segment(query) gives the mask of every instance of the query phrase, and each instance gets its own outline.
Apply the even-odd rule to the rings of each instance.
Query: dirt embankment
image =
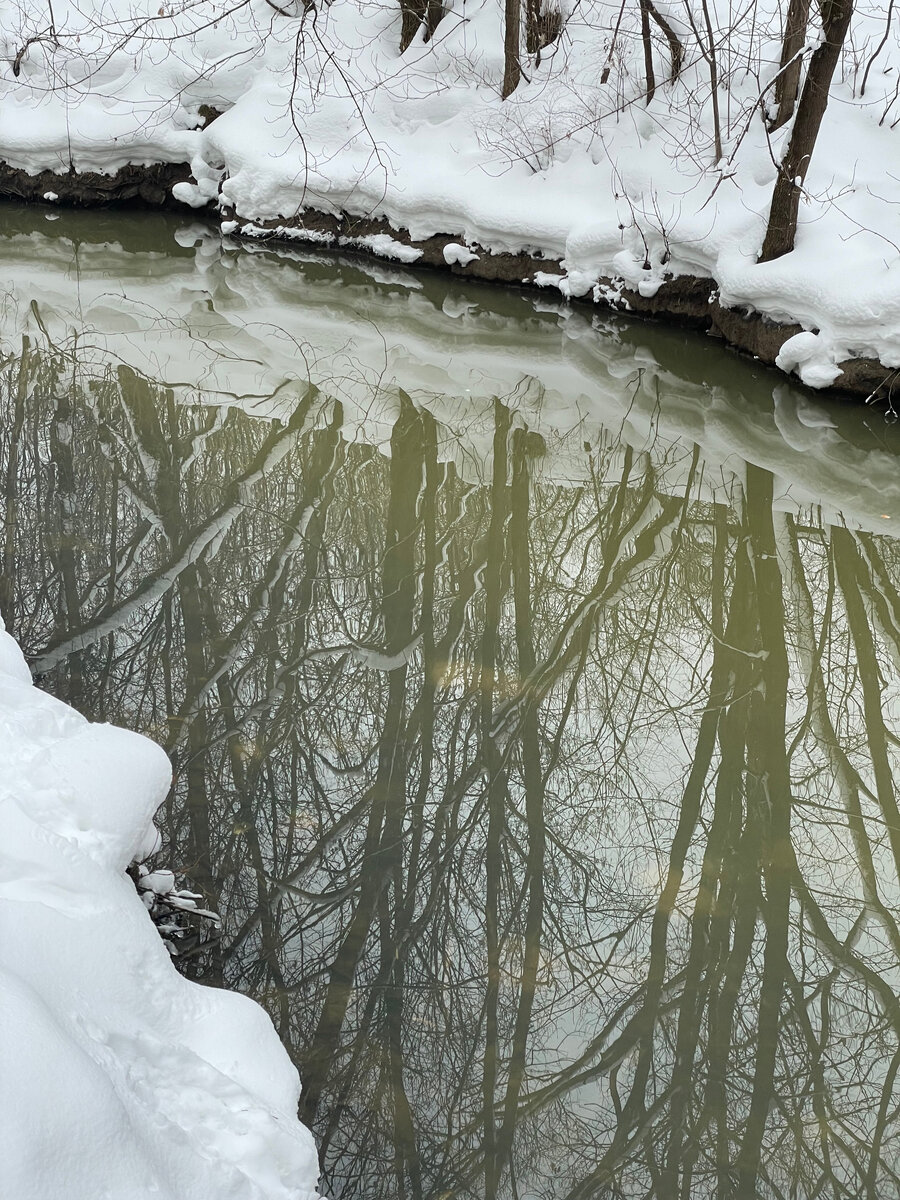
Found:
[[[305,210],[292,220],[250,222],[216,208],[193,210],[173,199],[172,186],[192,179],[189,164],[128,165],[111,175],[88,172],[55,173],[47,170],[35,176],[0,162],[0,197],[27,202],[52,202],[71,207],[157,207],[206,217],[217,224],[224,218],[237,222],[231,236],[294,244],[306,240],[318,246],[329,244],[381,257],[361,241],[373,235],[386,235],[400,244],[422,251],[414,265],[434,268],[459,276],[532,289],[537,273],[564,274],[559,261],[525,254],[491,253],[472,247],[479,254],[465,265],[445,262],[444,248],[459,239],[452,235],[438,235],[414,242],[405,230],[396,230],[385,220]],[[721,306],[714,279],[681,275],[663,283],[653,297],[644,297],[613,278],[601,279],[599,292],[609,299],[575,301],[685,324],[721,336],[728,344],[773,366],[783,344],[802,329],[801,325],[776,323],[761,314]],[[876,359],[860,357],[840,362],[842,372],[829,392],[891,404],[895,390],[900,392],[900,369],[886,367]],[[245,225],[252,227],[252,234],[242,232]]]

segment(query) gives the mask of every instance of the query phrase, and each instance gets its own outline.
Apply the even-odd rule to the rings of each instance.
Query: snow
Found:
[[[457,264],[463,267],[478,259],[479,255],[459,243],[452,242],[445,245],[443,252],[444,261],[449,265],[453,265]]]
[[[404,244],[386,234],[374,234],[355,238],[339,238],[339,244],[346,246],[356,246],[370,250],[382,257],[392,258],[405,263],[412,263],[422,257],[423,252],[419,249]]]
[[[628,6],[613,46],[619,4],[560,5],[564,32],[536,61],[525,55],[526,76],[510,98],[501,102],[502,22],[497,0],[449,0],[432,40],[419,36],[399,55],[400,6],[378,0],[340,0],[318,7],[250,0],[226,7],[213,0],[133,0],[126,6],[61,0],[54,4],[54,37],[41,8],[5,6],[0,17],[0,158],[27,171],[115,170],[127,162],[190,162],[195,182],[175,185],[175,196],[190,207],[223,207],[225,217],[288,233],[303,209],[384,219],[416,240],[443,233],[467,253],[536,252],[563,264],[540,279],[564,295],[613,299],[624,283],[650,297],[669,276],[692,272],[713,278],[723,303],[799,324],[816,337],[782,354],[782,365],[816,388],[836,379],[836,364],[849,355],[875,355],[887,366],[900,365],[900,250],[896,235],[899,92],[894,81],[900,58],[897,23],[888,28],[886,46],[872,58],[885,32],[884,8],[873,0],[860,1],[804,188],[796,249],[780,260],[758,263],[775,174],[791,125],[769,133],[764,119],[779,58],[782,9],[768,0],[737,20],[724,0],[710,6],[719,57],[722,158],[715,161],[708,69],[685,8],[662,2],[660,10],[685,43],[682,77],[669,83],[666,42],[655,29],[656,96],[646,104],[637,5]],[[372,252],[411,262],[414,249],[387,233],[361,240]],[[221,115],[205,123],[200,106],[213,106]],[[814,16],[809,45],[819,36]]]
[[[170,767],[165,753],[147,739],[114,727],[89,724],[69,707],[32,687],[30,673],[14,641],[0,626],[0,846],[0,1026],[5,1030],[0,1111],[0,1149],[4,1194],[19,1200],[213,1200],[314,1200],[318,1160],[310,1134],[295,1118],[300,1083],[263,1009],[243,996],[192,984],[177,974],[125,868],[157,843],[151,817],[169,789]],[[167,871],[144,875],[145,884],[162,892],[168,887]]]
[[[788,372],[795,370],[808,385],[815,387],[826,387],[833,383],[839,374],[839,369],[835,364],[832,347],[828,339],[811,331],[803,331],[788,339],[782,346],[776,360],[776,365]]]
[[[156,895],[167,895],[175,889],[175,873],[167,869],[160,869],[155,871],[149,871],[141,876],[138,889],[149,891]]]

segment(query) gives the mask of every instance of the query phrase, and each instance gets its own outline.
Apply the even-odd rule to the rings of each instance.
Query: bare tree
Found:
[[[830,87],[850,25],[853,12],[853,0],[822,0],[820,8],[824,37],[811,56],[788,145],[778,168],[760,260],[766,262],[788,253],[793,249],[796,235],[801,194],[828,101]]]

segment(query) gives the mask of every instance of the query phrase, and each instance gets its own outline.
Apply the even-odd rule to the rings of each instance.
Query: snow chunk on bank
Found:
[[[34,688],[19,649],[0,624],[0,846],[0,1023],[5,1030],[0,1146],[4,1185],[19,1200],[94,1200],[98,1195],[145,1200],[316,1200],[317,1157],[310,1133],[295,1119],[300,1081],[263,1010],[246,997],[193,984],[179,976],[124,868],[152,842],[151,817],[168,790],[171,769],[163,750],[141,736],[108,726],[92,725],[64,704]]]
[[[374,234],[353,238],[344,238],[340,239],[342,245],[355,246],[367,249],[382,257],[395,259],[408,264],[416,261],[424,255],[422,250],[403,243],[385,234]]]
[[[447,265],[455,265],[466,266],[473,261],[478,259],[479,255],[460,243],[450,242],[443,248],[443,256],[444,260]]]
[[[841,369],[837,364],[834,349],[828,339],[811,331],[803,331],[788,339],[782,346],[776,360],[776,365],[786,372],[796,371],[803,382],[812,387],[826,387],[831,385],[841,373]]]

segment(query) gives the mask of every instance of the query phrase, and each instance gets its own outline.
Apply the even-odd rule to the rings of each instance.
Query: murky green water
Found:
[[[184,959],[188,974],[244,990],[267,1006],[305,1081],[304,1115],[318,1135],[327,1191],[339,1197],[891,1197],[900,1194],[900,821],[896,777],[900,740],[900,470],[894,426],[877,413],[816,404],[767,371],[687,333],[574,314],[498,292],[312,256],[231,250],[163,218],[60,220],[4,210],[0,470],[4,496],[2,610],[44,686],[89,714],[148,732],[170,750],[176,783],[161,816],[167,851],[225,918],[221,941]]]

